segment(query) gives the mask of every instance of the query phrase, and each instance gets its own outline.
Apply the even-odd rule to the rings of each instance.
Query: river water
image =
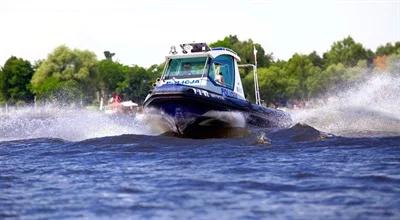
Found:
[[[115,118],[93,111],[55,106],[19,109],[11,114],[0,113],[0,219],[212,219],[400,219],[400,100],[398,94],[400,82],[390,77],[380,76],[372,79],[359,87],[326,98],[324,103],[315,102],[310,108],[289,111],[295,122],[287,129],[249,129],[245,135],[228,135],[224,138],[192,139],[160,135],[168,129],[152,118],[141,116],[137,118]],[[363,88],[370,93],[362,93]]]

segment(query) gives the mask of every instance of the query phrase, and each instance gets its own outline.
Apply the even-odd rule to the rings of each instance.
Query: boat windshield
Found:
[[[197,57],[193,58],[184,58],[170,59],[168,67],[165,73],[165,79],[180,78],[186,78],[201,77],[203,74],[206,67],[207,57]]]

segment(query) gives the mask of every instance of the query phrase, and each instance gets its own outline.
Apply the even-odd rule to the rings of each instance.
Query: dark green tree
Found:
[[[38,95],[39,98],[55,98],[63,101],[68,100],[83,100],[86,102],[90,102],[94,100],[96,89],[96,65],[97,62],[96,55],[92,52],[85,50],[71,49],[63,45],[64,46],[57,47],[53,52],[48,55],[47,59],[41,62],[40,65],[34,74],[31,81],[34,93]]]
[[[116,91],[119,83],[120,83],[125,80],[125,76],[129,71],[129,67],[109,59],[105,59],[98,62],[96,66],[97,66],[96,77],[96,86],[100,94],[103,98],[107,98],[111,93]]]
[[[400,41],[398,41],[393,44],[392,43],[388,43],[383,46],[378,47],[375,53],[376,56],[390,55],[393,54],[400,54]]]
[[[0,72],[0,98],[4,101],[14,104],[18,102],[29,102],[33,101],[33,95],[30,90],[30,81],[32,76],[34,72],[33,68],[30,62],[26,60],[12,56],[5,63],[3,67]]]
[[[313,65],[312,61],[309,57],[305,55],[296,54],[292,56],[292,57],[287,63],[285,70],[285,72],[289,75],[289,79],[290,78],[297,81],[298,82],[297,87],[294,94],[293,94],[295,99],[308,99],[310,91],[310,89],[308,85],[307,84],[307,79],[316,75],[320,73],[321,69],[320,68]]]
[[[373,56],[372,51],[368,50],[363,47],[361,43],[356,42],[349,36],[344,39],[340,41],[334,42],[330,50],[323,55],[326,67],[332,64],[336,64],[341,63],[347,67],[351,67],[356,65],[359,60],[371,60]]]
[[[324,61],[322,57],[318,55],[316,51],[314,51],[308,55],[309,60],[311,61],[313,65],[319,67],[319,68],[323,68],[324,64]]]
[[[149,76],[152,82],[154,83],[157,79],[161,77],[163,71],[165,66],[165,63],[160,63],[162,64],[155,64],[151,66],[147,69],[147,71],[150,76]]]
[[[272,104],[276,105],[280,103],[284,103],[294,96],[299,83],[296,78],[291,78],[287,73],[283,67],[277,65],[273,65],[268,68],[261,68],[258,70],[260,85],[260,94],[261,98],[264,102],[268,104]]]
[[[145,68],[135,65],[131,67],[130,66],[128,72],[126,73],[125,78],[122,82],[118,83],[118,86],[117,91],[119,92],[123,95],[124,99],[129,99],[134,101],[135,102],[141,103],[150,90],[152,83],[151,76],[147,71]]]

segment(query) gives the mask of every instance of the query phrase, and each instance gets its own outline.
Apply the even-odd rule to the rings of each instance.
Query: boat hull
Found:
[[[157,109],[166,114],[174,118],[179,132],[184,133],[184,130],[194,125],[215,126],[220,126],[224,127],[231,126],[238,126],[225,120],[221,114],[211,114],[214,112],[229,113],[236,112],[242,115],[247,125],[262,127],[282,127],[290,121],[290,116],[280,110],[268,108],[252,104],[246,100],[242,100],[235,98],[225,96],[208,91],[202,90],[188,86],[180,85],[164,85],[157,88],[151,92],[144,103],[144,109]]]

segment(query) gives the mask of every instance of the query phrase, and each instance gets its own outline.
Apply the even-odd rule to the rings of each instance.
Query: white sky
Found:
[[[72,48],[87,49],[95,52],[99,59],[103,59],[103,50],[109,50],[116,53],[115,58],[125,64],[135,64],[146,66],[162,62],[171,45],[186,42],[213,42],[221,39],[230,34],[237,34],[240,40],[251,38],[262,45],[267,52],[273,52],[275,58],[288,59],[296,52],[309,53],[315,50],[320,54],[328,50],[333,42],[340,40],[349,35],[366,47],[374,50],[379,46],[388,42],[400,41],[400,0],[304,0],[300,1],[266,0],[207,0],[201,1],[179,0],[145,0],[141,1],[125,0],[0,0],[0,67],[12,55],[33,61],[44,58],[57,46],[64,44]]]

